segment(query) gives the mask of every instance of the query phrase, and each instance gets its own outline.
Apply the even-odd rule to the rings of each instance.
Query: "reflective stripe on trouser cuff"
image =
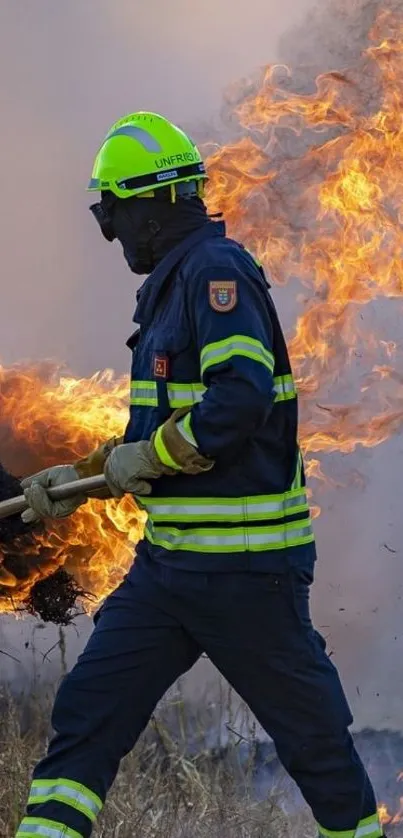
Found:
[[[274,368],[274,357],[271,351],[266,348],[261,341],[249,337],[244,335],[234,335],[228,338],[206,345],[202,350],[200,355],[201,373],[203,375],[207,369],[213,366],[224,362],[235,356],[241,356],[249,358],[262,364],[272,373]]]
[[[185,440],[190,444],[196,448],[198,447],[197,442],[193,434],[191,426],[191,415],[189,412],[187,415],[176,423],[178,431]]]
[[[201,382],[183,383],[175,383],[169,382],[167,385],[169,404],[172,409],[189,406],[201,401],[206,390],[205,386]],[[132,405],[158,407],[158,394],[156,381],[131,381],[131,396],[130,401]]]
[[[89,789],[80,783],[63,778],[52,779],[34,780],[31,787],[28,801],[28,805],[32,805],[49,802],[53,800],[57,801],[69,806],[83,814],[93,823],[103,806],[101,799]]]
[[[284,549],[288,547],[311,543],[314,539],[310,518],[305,519],[277,526],[268,527],[216,528],[198,528],[182,530],[174,527],[155,526],[151,520],[147,522],[145,533],[147,539],[153,544],[172,551],[176,550],[193,552],[210,553],[254,552]]]
[[[163,464],[171,468],[179,471],[181,470],[181,466],[177,464],[170,454],[164,443],[162,431],[163,431],[163,426],[160,426],[157,430],[154,439],[154,446],[158,457]]]
[[[139,499],[153,521],[169,521],[181,523],[204,522],[240,522],[273,520],[308,511],[308,505],[306,493],[303,489],[299,488],[280,495],[257,496],[238,498],[225,498],[203,497],[199,498],[179,497],[161,498],[142,496]]]
[[[286,401],[297,398],[297,392],[295,386],[294,380],[292,375],[278,376],[274,377],[275,403]]]
[[[340,831],[329,830],[317,824],[320,838],[382,838],[383,834],[383,831],[377,814],[376,814],[361,820],[355,829]]]
[[[28,817],[23,819],[16,834],[16,838],[84,838],[83,835],[61,823],[42,818]]]

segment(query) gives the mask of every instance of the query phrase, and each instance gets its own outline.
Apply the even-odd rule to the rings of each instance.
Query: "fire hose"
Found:
[[[55,487],[48,488],[48,495],[53,500],[62,500],[73,496],[78,493],[83,494],[88,494],[92,491],[105,488],[107,484],[104,475],[100,474],[95,476],[77,480]],[[0,502],[0,519],[24,512],[29,506],[23,494],[22,495]]]

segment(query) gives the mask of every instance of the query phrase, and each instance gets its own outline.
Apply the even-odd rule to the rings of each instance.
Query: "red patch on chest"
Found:
[[[169,369],[168,357],[164,355],[158,354],[154,354],[154,363],[153,370],[155,378],[168,379]]]

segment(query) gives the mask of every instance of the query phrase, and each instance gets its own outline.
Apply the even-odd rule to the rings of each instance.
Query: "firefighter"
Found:
[[[17,832],[18,838],[88,838],[124,755],[131,750],[161,697],[180,675],[191,668],[204,651],[242,698],[274,741],[280,759],[313,811],[320,835],[329,838],[377,838],[382,835],[373,789],[348,731],[352,718],[338,675],[310,618],[309,597],[316,555],[302,460],[298,445],[297,396],[284,338],[263,269],[242,245],[226,236],[225,223],[209,218],[203,199],[206,171],[197,147],[183,131],[158,114],[142,112],[126,116],[111,127],[96,156],[89,191],[100,192],[100,200],[90,208],[107,240],[120,242],[126,262],[135,274],[148,275],[137,296],[135,330],[127,342],[132,354],[130,418],[123,438],[111,440],[82,462],[46,469],[24,485],[30,507],[24,518],[69,516],[86,498],[52,502],[46,491],[50,486],[104,471],[111,497],[131,493],[148,515],[144,538],[138,545],[135,562],[119,588],[108,597],[95,618],[95,628],[82,655],[58,691],[51,720],[55,733],[47,754],[34,771],[27,812]]]

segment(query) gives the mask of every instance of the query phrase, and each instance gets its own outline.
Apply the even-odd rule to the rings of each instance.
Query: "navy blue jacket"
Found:
[[[149,513],[145,535],[148,552],[158,561],[193,570],[229,570],[281,571],[299,563],[312,565],[315,557],[314,540],[305,489],[304,470],[297,440],[298,428],[297,398],[285,342],[263,271],[243,246],[225,236],[225,224],[210,222],[186,238],[162,260],[140,289],[134,320],[140,327],[127,342],[133,352],[130,419],[125,435],[125,443],[149,438],[176,408],[189,406],[189,414],[179,423],[182,434],[216,463],[211,471],[196,476],[179,473],[153,481],[153,495],[136,499]]]

